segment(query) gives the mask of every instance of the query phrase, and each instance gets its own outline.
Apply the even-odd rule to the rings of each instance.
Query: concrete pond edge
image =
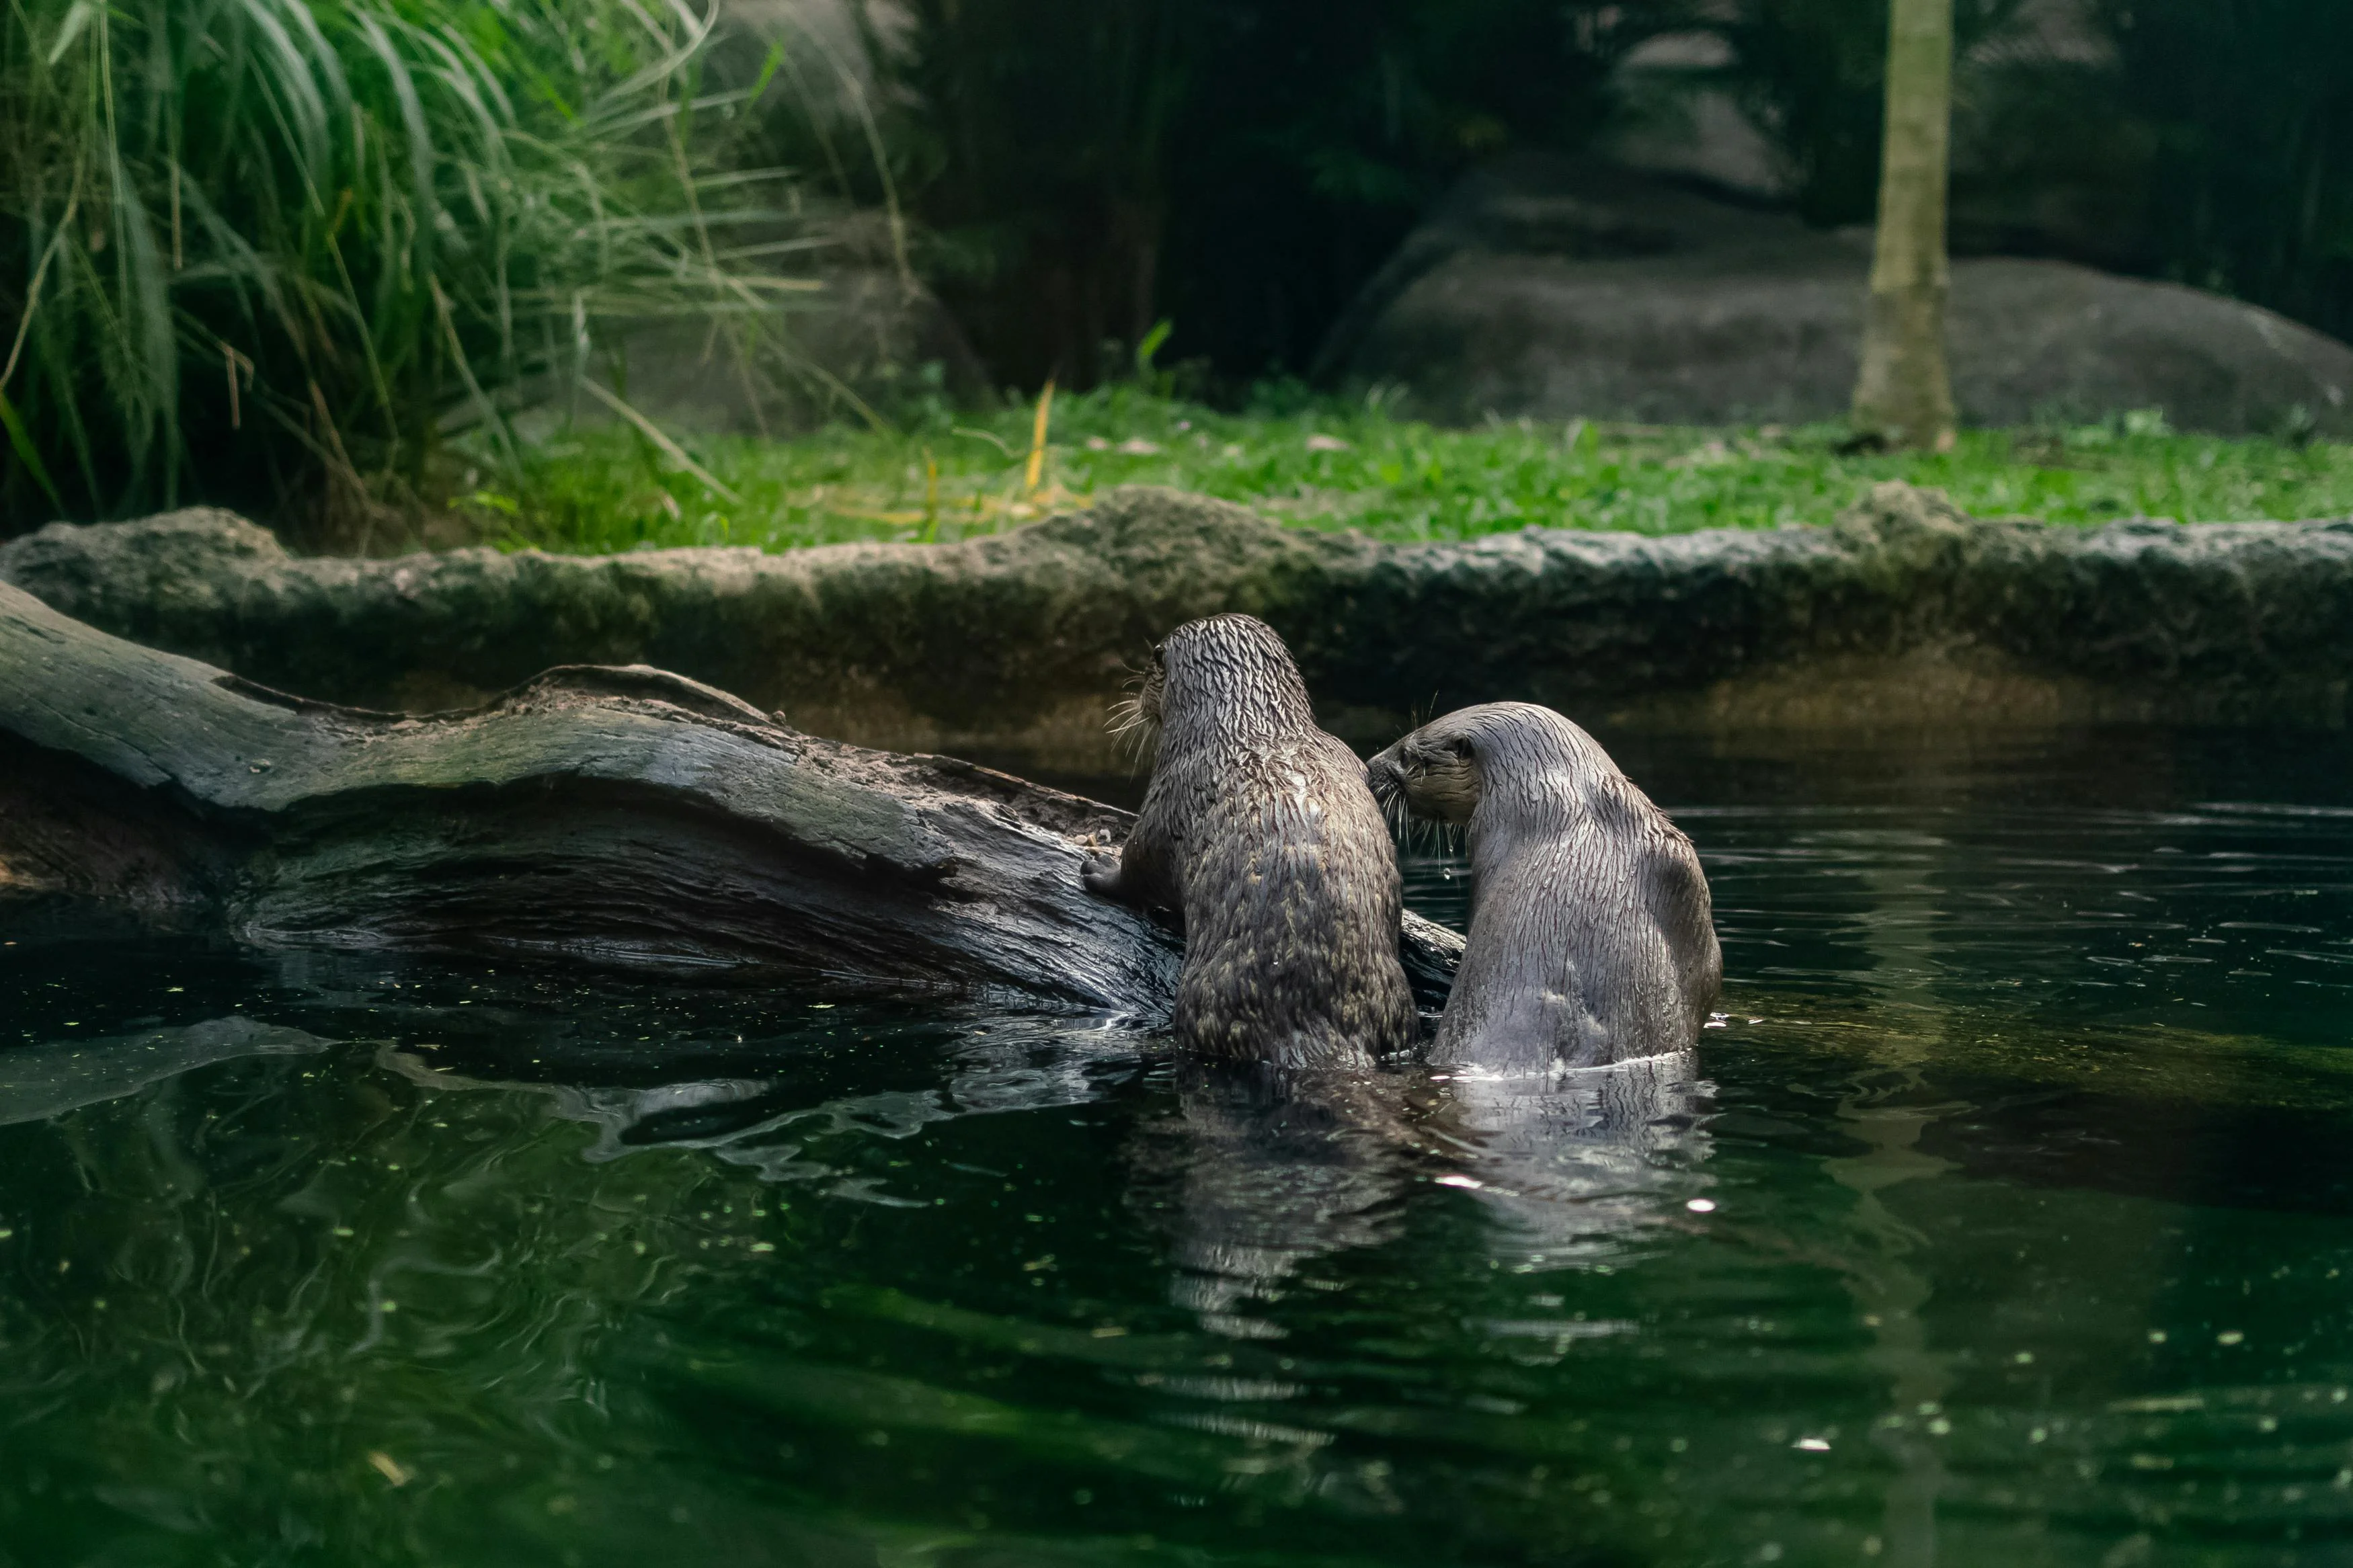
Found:
[[[1155,637],[1192,616],[1238,609],[1263,616],[1289,640],[1332,728],[1363,747],[1384,743],[1421,714],[1504,697],[1542,701],[1595,725],[1748,728],[2129,721],[2343,724],[2353,668],[2353,520],[2188,525],[2137,519],[2088,529],[1968,517],[1939,491],[1879,484],[1830,527],[1644,535],[1536,528],[1461,542],[1399,544],[1281,525],[1225,501],[1141,486],[1105,492],[1088,509],[1000,534],[945,544],[851,543],[770,555],[752,549],[672,549],[596,557],[473,548],[387,559],[300,558],[233,513],[197,509],[123,523],[49,526],[0,546],[0,577],[98,628],[310,697],[416,711],[462,706],[562,664],[652,664],[733,692],[816,734],[894,750],[977,753],[1071,774],[1125,766],[1103,728],[1105,709]]]

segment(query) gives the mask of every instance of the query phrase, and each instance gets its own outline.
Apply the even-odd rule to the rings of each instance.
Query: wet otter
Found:
[[[1359,1064],[1410,1045],[1419,1023],[1398,954],[1402,901],[1393,845],[1355,753],[1315,725],[1304,683],[1280,637],[1257,618],[1229,614],[1187,623],[1156,649],[1135,703],[1135,719],[1160,730],[1158,756],[1136,824],[1116,859],[1092,862],[1082,874],[1091,891],[1177,914],[1187,939],[1173,1022],[1181,1040],[1208,1056],[1293,1067]]]
[[[1707,885],[1690,841],[1620,770],[1585,731],[1548,708],[1507,701],[1459,710],[1407,735],[1366,764],[1370,784],[1386,809],[1467,828],[1473,881],[1468,945],[1432,1050],[1433,1060],[1506,1073],[1596,1065],[1685,1048],[1694,1043],[1722,976]]]

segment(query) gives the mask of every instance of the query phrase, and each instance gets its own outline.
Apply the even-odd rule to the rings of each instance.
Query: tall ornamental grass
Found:
[[[614,396],[588,384],[624,324],[686,314],[708,321],[726,374],[756,376],[775,352],[779,300],[810,287],[789,268],[825,238],[776,174],[727,170],[737,105],[765,89],[776,62],[730,93],[702,90],[713,17],[662,0],[14,0],[0,26],[0,416],[6,436],[0,533],[53,516],[118,516],[202,498],[308,520],[319,538],[340,542],[428,481],[442,436],[462,425],[486,426],[490,451],[512,450],[503,421],[522,394]]]

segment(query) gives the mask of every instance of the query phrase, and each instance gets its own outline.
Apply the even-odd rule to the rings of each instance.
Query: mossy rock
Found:
[[[1833,528],[1703,531],[1665,537],[1538,529],[1457,543],[1399,545],[1283,527],[1234,505],[1159,489],[1123,488],[1080,511],[1003,534],[944,545],[855,543],[772,555],[747,549],[681,549],[590,558],[475,548],[380,561],[293,557],[263,529],[216,510],[94,526],[54,525],[0,547],[0,576],[102,629],[222,665],[263,684],[343,701],[419,710],[475,700],[557,663],[653,664],[737,693],[814,731],[893,748],[1028,752],[1044,765],[1086,772],[1113,760],[1102,713],[1154,639],[1187,618],[1233,609],[1261,615],[1288,637],[1332,723],[1367,745],[1396,732],[1411,712],[1506,697],[1540,700],[1591,721],[1772,724],[2066,719],[2284,720],[2341,723],[2353,658],[2353,521],[2182,525],[2140,520],[2086,530],[1968,518],[1937,492],[1880,484]]]

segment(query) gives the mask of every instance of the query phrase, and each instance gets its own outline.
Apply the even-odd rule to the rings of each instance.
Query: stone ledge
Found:
[[[1937,493],[1886,482],[1827,528],[1657,536],[1535,529],[1460,543],[1397,545],[1283,527],[1227,503],[1146,487],[1109,491],[1091,510],[956,545],[849,544],[771,555],[746,549],[681,549],[593,558],[470,549],[383,561],[293,557],[264,530],[224,512],[192,510],[125,524],[50,526],[0,547],[0,577],[111,633],[213,662],[274,687],[347,702],[414,709],[456,706],[561,663],[654,664],[739,694],[815,732],[893,749],[1028,753],[1037,767],[1097,772],[1113,762],[1101,714],[1155,637],[1187,617],[1229,609],[1262,615],[1287,637],[1335,726],[1363,744],[1392,737],[1411,713],[1508,696],[1546,702],[1594,722],[1786,725],[2134,719],[2342,724],[2353,664],[2353,521],[2183,525],[2138,520],[2092,530],[1968,519]]]

